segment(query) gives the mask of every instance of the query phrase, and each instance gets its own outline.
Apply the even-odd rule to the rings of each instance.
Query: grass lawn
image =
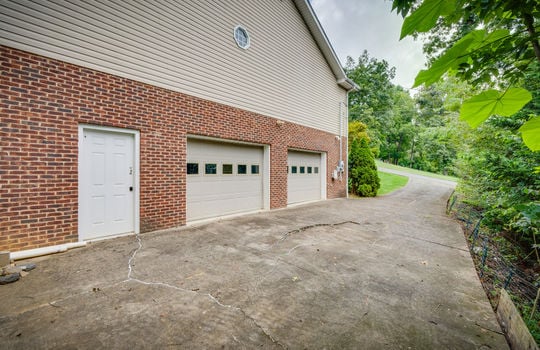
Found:
[[[435,178],[451,181],[456,182],[458,181],[458,178],[451,176],[442,175],[418,170],[386,163],[383,162],[379,160],[376,160],[376,164],[378,169],[384,171],[385,167],[387,169],[391,169],[398,170],[409,173]]]
[[[408,181],[408,177],[394,174],[386,173],[387,172],[378,171],[378,174],[381,181],[381,186],[378,191],[376,195],[382,195],[390,193],[405,186]]]

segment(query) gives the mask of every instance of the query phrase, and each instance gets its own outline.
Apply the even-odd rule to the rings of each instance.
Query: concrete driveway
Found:
[[[509,349],[480,284],[459,225],[445,216],[445,202],[451,191],[452,183],[412,175],[408,186],[394,194],[373,199],[328,201],[221,221],[199,226],[97,242],[81,249],[32,261],[39,266],[19,282],[0,287],[0,348],[144,349],[255,349]]]

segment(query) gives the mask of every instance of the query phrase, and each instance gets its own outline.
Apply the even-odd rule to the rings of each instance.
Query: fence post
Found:
[[[453,191],[451,197],[450,196],[451,201],[449,206],[447,201],[447,208],[446,213],[448,214],[452,211],[453,207],[456,202],[457,198],[457,194],[456,196],[455,191]]]
[[[506,280],[504,284],[503,290],[504,288],[505,290],[508,286],[514,273],[513,269],[510,269],[510,271]]]
[[[470,231],[469,230],[470,225],[472,222],[472,214],[473,210],[474,209],[470,208],[468,218],[467,217],[466,232]]]
[[[481,263],[481,270],[480,277],[483,277],[485,265],[486,260],[488,252],[488,237],[484,238],[483,251],[483,253]]]
[[[535,298],[534,304],[529,319],[530,321],[533,317],[537,307],[539,298],[540,298],[540,288],[538,288],[537,291],[536,300]]]
[[[474,229],[469,237],[469,239],[472,235],[473,239],[471,246],[471,250],[474,249],[475,243],[477,239],[478,238],[481,221],[483,220],[483,217],[481,217],[477,223]]]

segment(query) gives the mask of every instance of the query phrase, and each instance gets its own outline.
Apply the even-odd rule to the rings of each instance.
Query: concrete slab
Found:
[[[509,349],[478,279],[460,227],[445,216],[445,202],[452,189],[452,183],[413,176],[406,188],[392,195],[371,199],[328,201],[211,223],[200,226],[91,243],[88,247],[39,260],[37,268],[19,282],[0,287],[0,348],[89,348],[275,349]]]

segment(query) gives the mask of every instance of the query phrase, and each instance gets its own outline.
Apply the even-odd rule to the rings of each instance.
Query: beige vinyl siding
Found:
[[[334,133],[339,133],[339,102],[346,100],[346,91],[337,85],[336,79],[291,0],[279,1],[247,0],[217,1],[115,0],[89,1],[81,0],[70,2],[62,0],[14,1],[0,0],[0,44],[20,49],[222,103]],[[245,27],[250,35],[251,47],[247,50],[239,49],[233,39],[233,28],[239,24]]]

